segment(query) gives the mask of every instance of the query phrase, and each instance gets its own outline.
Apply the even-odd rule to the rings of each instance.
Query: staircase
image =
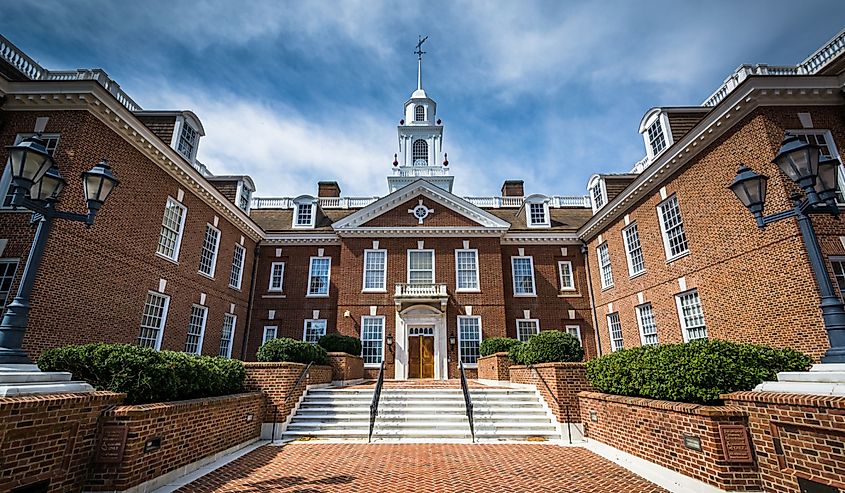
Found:
[[[409,388],[385,386],[382,391],[372,440],[406,439],[442,441],[470,439],[471,435],[461,387],[425,388]],[[474,409],[475,438],[483,440],[561,439],[561,431],[553,416],[543,404],[538,393],[532,389],[488,388],[473,386],[470,391]],[[307,437],[330,439],[367,439],[369,427],[369,408],[373,395],[373,387],[366,388],[325,388],[308,390],[282,436],[292,439]]]

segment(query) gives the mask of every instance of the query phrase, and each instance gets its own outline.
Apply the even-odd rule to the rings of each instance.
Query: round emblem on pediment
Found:
[[[435,211],[429,208],[425,205],[424,205],[422,200],[419,200],[419,203],[412,209],[407,210],[412,216],[418,220],[419,224],[422,224],[427,217]]]

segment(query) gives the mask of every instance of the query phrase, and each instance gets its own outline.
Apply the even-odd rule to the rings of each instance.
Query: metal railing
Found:
[[[553,392],[543,376],[536,368],[533,364],[529,364],[527,368],[537,375],[545,387],[548,393],[556,403],[558,409],[563,408],[565,409],[565,413],[567,424],[567,432],[569,445],[573,443],[572,440],[570,408],[569,404],[562,405]]]
[[[377,201],[381,197],[318,197],[318,205],[324,209],[351,209],[365,207]],[[524,197],[505,197],[491,196],[489,197],[462,197],[468,202],[478,207],[489,208],[520,208],[524,201]],[[256,197],[252,199],[251,209],[294,209],[294,197]],[[549,207],[554,208],[574,207],[581,208],[591,208],[591,203],[589,195],[577,196],[549,196]]]
[[[472,443],[475,443],[475,437],[473,413],[473,406],[465,373],[463,361],[459,361],[459,365],[461,385],[464,398],[466,411],[470,429]]]
[[[383,360],[381,364],[379,374],[370,407],[370,417],[368,437],[368,443],[371,442],[375,421],[378,413],[378,409],[382,387],[383,387],[385,362]]]
[[[282,405],[282,409],[286,409],[289,401],[291,397],[296,391],[302,383],[314,362],[309,362],[306,367],[302,370],[294,385],[288,392]],[[273,422],[271,436],[271,443],[275,443],[276,427],[279,406],[275,403],[274,407]]]

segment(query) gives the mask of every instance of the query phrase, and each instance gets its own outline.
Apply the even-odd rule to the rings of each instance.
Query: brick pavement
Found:
[[[542,492],[548,491],[605,493],[666,492],[661,488],[583,448],[524,444],[374,444],[339,444],[295,443],[283,447],[265,446],[181,488],[178,492],[257,492],[270,491],[303,493],[342,492]]]

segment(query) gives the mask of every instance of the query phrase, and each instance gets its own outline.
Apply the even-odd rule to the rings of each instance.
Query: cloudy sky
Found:
[[[845,26],[845,9],[841,0],[669,1],[542,2],[516,1],[265,1],[106,1],[40,0],[3,3],[0,32],[48,69],[103,67],[144,109],[191,109],[201,117],[207,134],[200,144],[199,157],[216,174],[250,174],[256,181],[259,197],[316,193],[316,180],[338,180],[345,195],[384,195],[393,154],[398,148],[396,129],[403,104],[415,87],[416,59],[412,52],[419,34],[428,35],[423,73],[425,89],[438,103],[438,115],[445,125],[444,146],[456,177],[455,192],[464,195],[496,195],[504,179],[525,179],[527,193],[584,194],[587,179],[595,171],[627,171],[645,152],[637,128],[643,113],[655,105],[699,105],[741,63],[797,64]]]

